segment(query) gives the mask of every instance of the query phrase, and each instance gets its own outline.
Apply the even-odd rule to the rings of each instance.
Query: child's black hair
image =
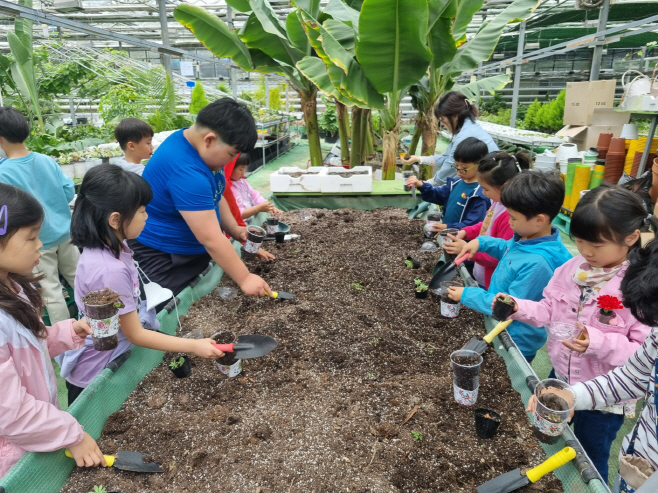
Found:
[[[152,198],[152,189],[146,180],[137,174],[126,171],[118,166],[110,164],[104,164],[93,168],[87,172],[76,200],[71,222],[71,239],[76,246],[83,248],[104,248],[108,246],[118,260],[122,249],[121,243],[115,232],[108,223],[108,219],[113,212],[117,212],[121,215],[120,233],[125,239],[125,228],[132,220],[139,208],[148,204]]]
[[[136,144],[140,142],[142,139],[152,137],[154,136],[154,132],[149,124],[137,118],[125,118],[116,127],[114,131],[114,135],[122,150],[126,151],[127,143],[132,142]]]
[[[250,158],[250,154],[245,152],[241,153],[240,153],[238,157],[234,166],[235,167],[243,165],[249,165],[251,161]]]
[[[468,137],[458,144],[454,152],[454,160],[464,163],[477,163],[488,153],[488,147],[484,142],[474,137]]]
[[[241,153],[248,153],[252,151],[258,138],[254,120],[248,108],[244,105],[228,97],[217,100],[209,104],[199,111],[197,116],[195,125],[201,127],[206,128],[216,133],[223,142],[228,145],[233,146]]]
[[[501,189],[501,203],[506,207],[522,214],[528,219],[535,217],[540,214],[546,214],[552,220],[557,216],[564,201],[565,191],[564,184],[557,173],[546,173],[532,170],[522,172],[507,182]]]
[[[46,329],[40,317],[43,304],[40,292],[35,285],[44,276],[24,275],[9,272],[7,278],[19,285],[28,301],[18,296],[14,289],[0,281],[0,309],[31,331],[36,337],[45,338],[47,334]],[[43,222],[44,211],[38,200],[30,194],[19,188],[11,185],[0,183],[0,202],[3,206],[0,215],[0,226],[7,229],[0,237],[0,248],[4,249],[11,238],[15,234],[21,229],[39,226]]]
[[[650,218],[641,198],[629,190],[607,184],[603,184],[586,193],[575,208],[571,221],[570,230],[570,236],[593,243],[611,242],[625,246],[625,238],[637,230],[642,230],[651,223],[658,225],[656,218]],[[639,242],[632,246],[639,246]]]
[[[648,243],[645,247],[635,248],[629,252],[630,264],[621,282],[621,289],[624,306],[628,307],[635,318],[642,323],[649,326],[654,326],[658,325],[658,279],[658,240],[654,239]]]
[[[29,137],[30,131],[29,123],[25,116],[19,111],[12,107],[4,106],[0,106],[0,137],[4,138],[11,143],[22,143]]]
[[[531,161],[527,154],[523,153],[518,153],[513,156],[503,151],[494,151],[485,155],[478,165],[478,182],[483,182],[495,188],[499,189],[508,181],[524,170],[529,170],[531,167]]]
[[[462,93],[455,91],[450,91],[441,98],[434,108],[434,113],[438,121],[442,115],[452,121],[453,116],[457,117],[455,128],[450,128],[451,133],[454,135],[460,131],[466,119],[469,119],[474,122],[479,113],[477,106],[473,103]]]

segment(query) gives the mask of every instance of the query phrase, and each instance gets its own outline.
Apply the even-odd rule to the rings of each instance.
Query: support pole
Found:
[[[269,80],[267,76],[264,76],[264,80],[265,100],[265,106],[266,108],[270,108],[270,93]]]
[[[75,106],[73,100],[71,96],[69,96],[69,106],[72,123],[73,127],[77,126],[77,120],[75,112]]]
[[[230,84],[232,91],[232,95],[234,99],[238,100],[237,81],[237,75],[234,67],[230,66],[229,71]],[[227,12],[226,16],[229,29],[233,30],[234,29],[232,8],[227,5]]]
[[[599,36],[596,40],[593,55],[592,63],[590,71],[590,81],[595,81],[599,80],[599,75],[604,45],[605,36]],[[597,32],[605,32],[608,19],[610,0],[603,0],[603,3],[600,9],[598,26],[597,28]]]
[[[525,21],[520,24],[519,30],[517,52],[517,61],[515,62],[513,91],[510,127],[515,128],[517,115],[519,95],[522,67],[522,60],[521,58],[523,54],[525,42],[525,37],[526,23]]]
[[[647,141],[638,170],[636,177],[637,178],[641,177],[644,172],[648,164],[650,168],[653,164],[648,162],[649,155],[651,146],[655,135],[658,118],[658,114],[654,114],[651,119],[650,129],[648,135]]]
[[[164,45],[169,45],[169,38],[167,20],[166,0],[158,0],[160,25],[161,23],[162,41]],[[161,56],[162,63],[164,67],[167,74],[172,78],[171,55],[163,53]]]

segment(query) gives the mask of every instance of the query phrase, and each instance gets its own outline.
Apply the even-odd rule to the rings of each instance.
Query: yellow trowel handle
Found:
[[[512,323],[512,320],[505,321],[499,322],[497,326],[489,333],[482,339],[489,344],[491,344],[494,338],[500,334],[504,330]]]
[[[274,291],[273,291],[270,293],[265,292],[265,294],[269,296],[273,299],[277,299],[278,295],[278,292]]]
[[[544,462],[538,466],[528,471],[526,474],[529,480],[534,483],[547,474],[564,465],[572,460],[576,457],[576,451],[571,447],[565,447],[564,449],[558,452],[549,458]]]
[[[116,458],[114,456],[110,455],[104,455],[105,460],[108,467],[112,467]],[[74,458],[73,457],[69,450],[67,448],[65,451],[65,455],[70,458]]]

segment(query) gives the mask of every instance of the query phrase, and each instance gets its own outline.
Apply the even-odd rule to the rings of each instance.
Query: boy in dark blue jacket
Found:
[[[463,140],[454,151],[454,163],[453,167],[458,174],[457,178],[447,178],[445,185],[434,187],[414,177],[409,178],[408,185],[415,185],[424,201],[445,206],[443,222],[434,224],[433,231],[438,232],[447,228],[461,229],[466,226],[470,226],[483,221],[490,206],[490,201],[484,194],[476,179],[477,168],[480,161],[488,152],[488,148],[485,143],[474,137],[470,137]]]

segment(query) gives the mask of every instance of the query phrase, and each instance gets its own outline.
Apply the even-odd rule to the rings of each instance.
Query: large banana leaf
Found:
[[[267,31],[261,23],[261,18],[258,17],[253,11],[240,31],[240,39],[250,48],[258,49],[277,61],[293,66],[307,54],[299,50],[292,45],[287,37],[282,38]]]
[[[468,26],[472,21],[474,14],[479,11],[485,0],[460,0],[458,6],[456,17],[455,17],[452,30],[454,39],[459,39],[466,34],[466,30]]]
[[[287,36],[285,27],[278,18],[267,0],[249,0],[253,12],[261,23],[263,29],[267,32],[283,39],[287,40]]]
[[[326,7],[323,10],[324,13],[329,15],[334,19],[349,24],[355,31],[358,36],[359,11],[351,7],[341,0],[330,0]]]
[[[463,85],[456,85],[451,89],[462,93],[470,99],[479,100],[481,91],[486,91],[493,95],[496,91],[504,88],[511,80],[509,74],[502,74],[482,79]]]
[[[433,56],[427,46],[428,5],[427,0],[365,0],[362,6],[359,21],[359,38],[356,45],[356,56],[366,76],[375,89],[381,94],[393,94],[396,100],[399,92],[418,81],[426,71]]]
[[[18,17],[14,19],[14,31],[23,44],[29,51],[31,57],[33,48],[33,21],[22,17]],[[18,0],[18,5],[29,8],[33,8],[33,4],[32,0]]]
[[[457,47],[452,32],[452,19],[440,17],[434,24],[428,35],[428,44],[434,56],[431,63],[431,70],[434,72],[442,67],[446,63],[452,60],[457,52]]]
[[[30,100],[33,114],[37,116],[40,125],[43,131],[43,122],[41,114],[39,98],[33,64],[32,51],[32,46],[26,47],[19,37],[14,32],[8,31],[7,38],[14,61],[10,66],[10,70],[13,81],[24,99]],[[29,39],[32,39],[30,34]]]
[[[428,22],[428,31],[431,30],[438,18],[443,17],[449,19],[451,19],[455,17],[457,10],[457,0],[428,0],[429,17]]]
[[[292,4],[299,9],[303,10],[307,12],[314,18],[318,18],[320,11],[320,0],[293,0]]]
[[[353,54],[355,45],[355,31],[348,25],[342,22],[332,19],[328,19],[323,23],[323,27],[348,51]]]
[[[251,71],[253,67],[248,48],[228,26],[216,16],[204,9],[187,3],[181,3],[174,11],[174,17],[177,21],[190,30],[199,41],[210,51],[217,56],[230,58],[241,68],[246,71]]]
[[[226,0],[226,3],[235,10],[246,13],[251,11],[252,10],[248,0]]]
[[[347,98],[332,84],[327,72],[327,66],[320,58],[308,56],[297,63],[297,68],[310,80],[327,96],[336,98],[340,102],[348,106],[352,106],[357,103]]]
[[[310,55],[310,46],[308,40],[297,11],[291,11],[286,18],[286,31],[290,44],[300,52]]]
[[[538,5],[540,0],[516,0],[482,28],[479,31],[474,37],[465,43],[460,48],[452,61],[444,65],[442,73],[448,75],[460,74],[461,72],[474,69],[480,62],[488,60],[491,56],[498,42],[503,30],[510,21],[518,19],[526,19],[534,10]]]
[[[12,61],[4,55],[0,54],[0,75],[5,77],[5,82],[10,86],[13,91],[19,91],[15,84],[11,75],[11,69]]]

